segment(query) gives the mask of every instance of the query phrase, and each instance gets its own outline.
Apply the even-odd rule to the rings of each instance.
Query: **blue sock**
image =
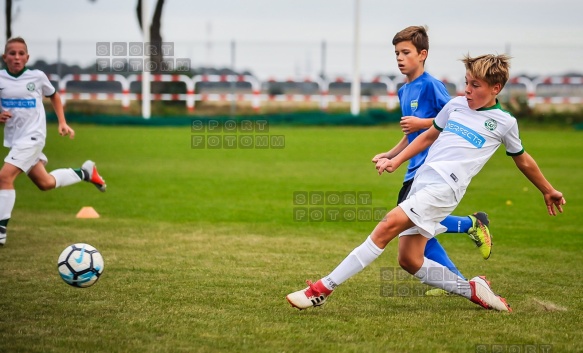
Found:
[[[456,267],[450,259],[441,245],[435,238],[433,238],[428,240],[425,250],[424,254],[427,258],[436,262],[446,267],[451,271],[459,276],[464,279],[466,279]]]
[[[472,226],[472,220],[467,216],[461,217],[457,216],[453,216],[449,215],[441,222],[441,225],[445,226],[447,229],[446,233],[467,233]]]

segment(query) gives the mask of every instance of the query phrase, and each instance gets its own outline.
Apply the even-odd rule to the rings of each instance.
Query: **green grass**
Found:
[[[328,273],[371,232],[375,222],[298,222],[293,220],[293,193],[300,191],[365,191],[373,193],[372,207],[393,207],[404,171],[378,177],[369,159],[392,146],[401,135],[395,126],[367,128],[329,127],[298,128],[270,126],[270,134],[285,135],[285,148],[260,150],[190,149],[190,129],[80,126],[73,141],[56,136],[56,126],[50,126],[46,150],[50,169],[80,165],[87,157],[96,161],[109,186],[104,195],[85,183],[42,193],[23,175],[17,181],[17,201],[9,227],[8,244],[0,250],[0,352],[461,352],[476,352],[482,343],[490,353],[499,345],[535,345],[541,352],[543,345],[552,345],[552,352],[583,351],[583,335],[580,322],[583,308],[581,264],[583,247],[582,207],[583,139],[581,133],[565,130],[523,130],[521,136],[528,152],[533,155],[550,181],[566,195],[565,213],[556,217],[548,216],[540,193],[523,177],[501,148],[473,182],[455,214],[464,215],[481,209],[489,213],[495,238],[493,256],[486,262],[465,235],[446,234],[438,238],[465,276],[485,274],[492,280],[494,289],[506,297],[515,311],[511,314],[487,311],[460,297],[427,298],[418,296],[399,297],[382,295],[388,281],[381,279],[381,270],[396,268],[396,243],[364,271],[341,286],[324,308],[299,312],[288,306],[284,295],[303,287],[305,279],[316,279]],[[67,286],[57,275],[56,260],[61,251],[73,242],[86,242],[100,249],[105,259],[105,274],[92,288],[78,289]],[[93,206],[102,218],[81,220],[74,217],[83,206]]]

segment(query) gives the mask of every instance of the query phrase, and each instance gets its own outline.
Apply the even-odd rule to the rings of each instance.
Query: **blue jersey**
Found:
[[[398,93],[402,114],[402,116],[414,116],[420,118],[434,118],[451,98],[444,84],[425,72],[413,81],[405,84],[399,89]],[[410,159],[404,180],[407,181],[413,178],[417,170],[424,162],[428,152],[428,148]],[[424,129],[407,135],[408,141],[410,144],[417,136],[427,130]]]

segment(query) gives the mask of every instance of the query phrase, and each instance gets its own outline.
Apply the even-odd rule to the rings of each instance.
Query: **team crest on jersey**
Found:
[[[490,131],[494,131],[497,127],[497,122],[493,119],[489,118],[484,124],[485,128]]]
[[[31,92],[35,90],[35,84],[32,82],[31,82],[27,84],[26,87],[28,91],[32,91]]]
[[[418,100],[412,100],[410,103],[410,107],[412,111],[415,111],[417,109],[418,105]]]

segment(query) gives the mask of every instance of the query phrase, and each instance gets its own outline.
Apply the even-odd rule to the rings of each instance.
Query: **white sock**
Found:
[[[334,290],[339,285],[362,270],[366,267],[382,254],[383,250],[377,247],[369,236],[361,245],[356,248],[326,277],[322,278],[322,282],[327,289]]]
[[[61,187],[68,186],[79,182],[83,180],[70,168],[63,168],[59,169],[49,172],[55,178],[56,184],[55,188]]]
[[[421,269],[413,275],[420,279],[422,283],[425,283],[429,285],[443,289],[448,292],[456,294],[470,299],[471,295],[471,290],[468,281],[460,277],[451,271],[446,267],[436,262],[425,257]]]
[[[9,190],[0,190],[0,220],[11,219],[11,213],[14,207],[15,203],[15,189]]]

